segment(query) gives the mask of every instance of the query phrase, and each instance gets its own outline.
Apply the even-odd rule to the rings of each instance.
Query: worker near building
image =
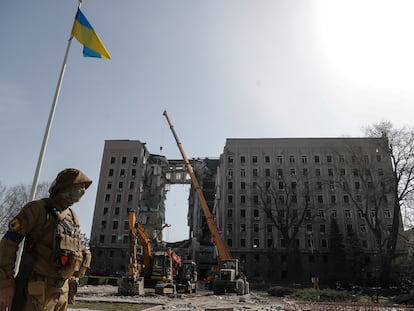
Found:
[[[84,173],[77,169],[69,168],[60,172],[49,188],[49,198],[28,202],[10,222],[8,230],[0,242],[0,311],[22,310],[27,311],[63,311],[67,310],[68,303],[73,303],[77,285],[76,280],[83,275],[89,266],[91,257],[80,237],[79,223],[75,212],[69,207],[78,202],[92,182]],[[14,271],[19,243],[25,238],[18,275],[14,278]]]

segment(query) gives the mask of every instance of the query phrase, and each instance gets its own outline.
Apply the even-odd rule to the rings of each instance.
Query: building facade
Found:
[[[329,264],[329,233],[332,221],[336,221],[343,237],[354,233],[365,255],[364,278],[373,278],[378,271],[377,252],[386,239],[386,233],[392,225],[394,194],[391,190],[392,170],[389,151],[382,138],[317,138],[293,139],[227,139],[220,161],[219,171],[216,184],[217,190],[215,211],[218,223],[234,256],[240,259],[246,268],[246,273],[250,280],[263,280],[273,282],[308,281],[312,275],[325,275]],[[297,250],[296,272],[300,273],[300,277],[294,277],[288,267],[292,258],[287,256],[288,245]],[[402,237],[397,244],[397,254],[407,254],[407,243]],[[380,241],[369,226],[377,226],[384,235]],[[403,232],[400,215],[396,215],[400,220],[400,232]]]
[[[91,270],[92,274],[113,275],[125,273],[128,268],[128,260],[130,252],[128,217],[129,212],[132,208],[137,214],[138,220],[145,225],[146,233],[155,241],[162,241],[162,227],[165,222],[165,198],[167,187],[166,176],[168,172],[168,161],[162,156],[150,154],[143,143],[139,141],[121,140],[106,140],[104,148],[93,219],[90,242],[92,255]]]

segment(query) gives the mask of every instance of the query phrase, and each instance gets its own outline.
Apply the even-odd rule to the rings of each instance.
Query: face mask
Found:
[[[71,204],[78,202],[85,192],[85,189],[76,187],[71,187],[73,188],[70,188],[60,192],[58,195],[65,200]]]

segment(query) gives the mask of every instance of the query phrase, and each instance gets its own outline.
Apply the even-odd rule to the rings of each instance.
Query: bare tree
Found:
[[[9,188],[0,182],[0,235],[2,235],[6,232],[8,227],[8,223],[19,211],[28,201],[30,196],[31,186],[22,184],[10,187]],[[38,189],[37,193],[36,198],[40,198],[48,196],[48,190],[49,186],[48,183],[43,182],[38,185]]]
[[[311,194],[316,190],[310,188],[316,183],[309,183],[312,177],[308,176],[301,178],[296,175],[296,171],[291,171],[289,175],[285,176],[281,173],[277,176],[266,178],[252,185],[253,191],[253,204],[259,206],[276,229],[280,233],[281,239],[281,248],[286,249],[286,259],[289,276],[296,281],[300,281],[303,277],[301,270],[299,251],[299,243],[298,236],[301,229],[308,234],[312,234],[310,228],[305,228],[305,224],[312,226],[312,220],[319,215],[320,205],[318,209],[312,200]]]

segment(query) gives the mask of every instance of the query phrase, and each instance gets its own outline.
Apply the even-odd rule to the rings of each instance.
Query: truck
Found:
[[[166,110],[163,114],[167,121],[182,157],[187,171],[190,176],[192,185],[197,195],[216,249],[218,254],[218,276],[213,282],[213,290],[214,294],[221,295],[227,293],[236,293],[239,295],[249,294],[249,283],[245,275],[240,270],[240,265],[239,260],[231,255],[230,249],[223,237],[208,206],[196,176],[180,142]]]

